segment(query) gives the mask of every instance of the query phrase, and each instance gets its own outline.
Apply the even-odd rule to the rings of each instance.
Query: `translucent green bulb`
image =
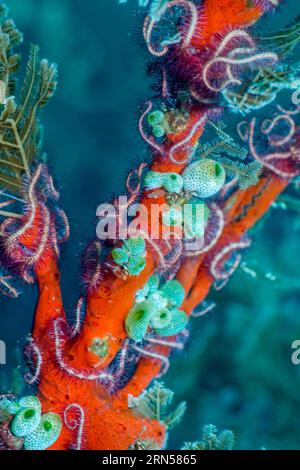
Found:
[[[181,284],[176,280],[173,280],[169,281],[162,287],[160,291],[162,294],[167,300],[170,305],[174,307],[179,307],[182,305],[185,295],[185,291]]]
[[[201,238],[204,236],[206,223],[210,215],[210,210],[207,205],[203,202],[197,202],[185,206],[184,217],[184,231],[186,239],[197,238]]]
[[[14,400],[11,400],[5,397],[0,400],[0,410],[10,415],[15,415],[20,409],[21,408],[18,401]]]
[[[182,175],[184,184],[184,190],[197,194],[198,197],[203,198],[207,198],[213,196],[218,193],[225,183],[226,175],[224,168],[220,163],[210,159],[203,159],[188,166]]]
[[[141,257],[132,257],[126,265],[126,269],[129,274],[133,276],[137,276],[145,269],[146,265],[146,260],[145,258],[140,256]]]
[[[180,193],[183,187],[183,180],[182,176],[176,173],[166,173],[164,178],[163,185],[167,192],[174,193]]]
[[[157,138],[162,138],[165,134],[165,130],[163,126],[159,125],[158,125],[154,127],[152,131],[153,135]]]
[[[147,173],[145,179],[145,185],[146,189],[150,189],[149,190],[161,188],[163,186],[164,178],[164,173],[163,173],[151,171]]]
[[[26,436],[24,443],[25,450],[44,450],[48,448],[55,443],[59,436],[61,432],[62,428],[62,423],[61,419],[59,415],[51,412],[43,414],[39,424],[35,431],[30,434]]]
[[[182,214],[182,210],[181,210],[176,207],[172,207],[167,211],[162,214],[162,220],[165,226],[175,226],[179,227],[182,226],[183,217]]]
[[[129,255],[125,248],[116,248],[112,250],[112,258],[114,259],[115,263],[122,266],[126,264],[129,260]]]
[[[187,325],[189,318],[184,311],[178,310],[172,310],[171,313],[171,317],[172,317],[170,322],[167,326],[160,328],[155,328],[155,331],[158,335],[163,336],[172,336],[176,335],[180,333],[184,330]]]
[[[129,252],[131,256],[138,256],[145,255],[146,246],[145,239],[141,237],[135,237],[137,238],[132,237],[125,240],[124,244],[126,248]]]
[[[136,304],[130,311],[126,319],[125,324],[128,337],[137,342],[141,342],[144,338],[148,329],[151,316],[155,313],[155,308],[152,302],[146,300],[146,301]]]
[[[172,319],[172,315],[170,311],[166,308],[165,308],[158,311],[151,317],[150,324],[152,328],[156,330],[158,329],[165,328],[171,323]]]
[[[20,410],[15,416],[11,424],[10,428],[13,435],[17,437],[24,437],[31,433],[36,429],[40,422],[41,418],[41,413],[40,409],[38,409],[31,407],[27,407]]]

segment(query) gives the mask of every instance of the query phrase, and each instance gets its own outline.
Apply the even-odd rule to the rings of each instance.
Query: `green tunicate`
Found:
[[[165,134],[165,130],[163,126],[159,125],[158,125],[154,127],[152,131],[153,135],[157,138],[162,138]]]
[[[168,299],[163,295],[161,291],[157,291],[149,295],[148,299],[152,302],[156,309],[156,310],[165,308],[168,304]]]
[[[148,329],[151,316],[155,313],[155,309],[153,303],[147,300],[146,301],[136,304],[130,311],[126,319],[125,324],[128,337],[137,342],[141,342],[144,338]]]
[[[26,397],[22,397],[19,401],[19,404],[21,408],[34,408],[38,410],[39,411],[41,411],[41,405],[39,399],[35,396],[24,396]]]
[[[180,193],[183,187],[183,179],[181,175],[176,173],[170,172],[164,172],[166,173],[150,171],[147,174],[145,178],[145,185],[147,189],[157,189],[163,187],[167,192],[172,193]]]
[[[165,226],[182,226],[183,217],[182,215],[182,211],[176,207],[172,207],[167,211],[162,214],[162,220]]]
[[[147,285],[149,288],[149,292],[150,294],[155,292],[158,290],[160,282],[160,277],[158,273],[154,273],[148,280]]]
[[[20,410],[15,416],[11,424],[10,428],[13,435],[17,437],[24,437],[28,435],[34,431],[40,423],[41,417],[41,410],[34,407],[27,407]]]
[[[162,336],[169,336],[176,335],[184,329],[188,321],[188,316],[182,311],[176,309],[176,307],[180,307],[184,300],[185,292],[181,284],[176,280],[169,281],[158,291],[160,280],[159,275],[154,275],[149,280],[155,290],[148,295],[147,299],[135,304],[135,305],[129,313],[125,322],[127,333],[130,338],[137,342],[141,342],[145,337],[149,326],[158,334]],[[148,284],[149,291],[151,289]]]
[[[107,356],[108,350],[108,341],[107,339],[95,338],[92,341],[92,343],[89,349],[89,351],[101,358],[103,358]]]
[[[199,197],[206,198],[213,196],[219,192],[225,182],[226,176],[225,170],[221,164],[211,159],[203,159],[188,166],[182,174],[185,190],[194,193]]]
[[[10,415],[14,415],[20,410],[20,406],[18,401],[14,400],[11,400],[5,397],[0,400],[0,410]]]
[[[163,336],[173,336],[178,334],[183,331],[187,324],[189,319],[185,312],[180,310],[172,310],[171,313],[171,318],[172,316],[170,323],[166,326],[162,328],[155,328],[155,331],[158,335]]]
[[[171,193],[180,193],[183,187],[183,180],[182,176],[176,173],[166,173],[164,179],[163,185],[166,190],[167,191]]]
[[[165,298],[167,299],[168,303],[174,307],[179,307],[182,305],[185,295],[185,291],[181,284],[176,280],[173,280],[169,281],[162,287],[160,291]]]
[[[146,260],[144,257],[140,256],[138,257],[132,257],[126,265],[126,269],[129,274],[133,276],[137,276],[145,269],[146,265]]]
[[[164,113],[161,111],[157,110],[152,112],[148,115],[148,121],[149,125],[153,127],[156,126],[161,123],[164,119]]]
[[[205,222],[207,222],[210,216],[211,212],[209,207],[205,204],[204,205],[204,218]]]
[[[145,286],[137,291],[135,297],[136,302],[141,302],[145,300],[148,297],[149,293],[149,288],[148,284],[145,284]]]
[[[124,243],[124,244],[126,248],[129,252],[131,256],[140,256],[145,254],[146,246],[145,239],[141,237],[132,237],[127,239]]]
[[[165,308],[158,311],[151,317],[150,324],[152,328],[156,330],[159,329],[167,327],[171,322],[172,320],[172,315],[170,311],[166,308]]]
[[[112,249],[112,256],[115,262],[119,265],[123,267],[130,275],[135,276],[139,275],[142,272],[146,265],[146,244],[144,238],[140,237],[132,237],[124,241],[123,247]]]
[[[25,450],[44,450],[48,448],[55,443],[59,436],[61,432],[62,427],[62,423],[60,415],[50,412],[43,415],[42,416],[39,424],[35,431],[30,434],[26,436],[24,443]]]
[[[164,178],[164,173],[157,172],[153,171],[151,171],[147,173],[145,179],[145,187],[150,190],[155,189],[161,188],[163,186]]]
[[[208,219],[210,215],[210,210],[206,204],[202,202],[197,202],[195,203],[191,203],[185,206],[184,213],[184,231],[186,239],[193,238],[200,238],[204,236],[205,228]]]
[[[112,250],[112,256],[114,260],[117,264],[122,266],[126,264],[129,260],[129,256],[125,248],[116,248]]]

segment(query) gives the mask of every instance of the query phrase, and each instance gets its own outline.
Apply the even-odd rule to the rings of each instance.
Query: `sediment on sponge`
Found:
[[[142,289],[139,289],[136,293],[136,297],[135,295],[136,302],[140,302],[145,300],[149,295],[154,293],[158,290],[160,282],[160,277],[158,273],[154,273],[148,280],[147,282]]]
[[[157,291],[149,295],[148,300],[150,300],[152,302],[156,309],[162,309],[168,306],[168,299],[164,296],[163,295],[161,291]]]

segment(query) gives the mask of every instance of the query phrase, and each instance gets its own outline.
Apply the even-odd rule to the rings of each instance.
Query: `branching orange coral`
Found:
[[[285,189],[297,168],[298,160],[290,152],[285,177],[273,171],[270,167],[264,168],[257,183],[246,189],[234,188],[226,193],[226,187],[219,200],[210,204],[211,215],[207,225],[212,224],[211,231],[199,251],[187,254],[182,250],[169,267],[167,260],[175,239],[159,244],[151,239],[148,233],[144,234],[147,248],[145,269],[137,276],[116,276],[110,253],[101,260],[94,254],[93,279],[87,292],[79,300],[77,321],[73,328],[67,323],[62,300],[56,245],[52,235],[55,231],[53,223],[43,240],[40,227],[45,223],[44,206],[32,192],[32,211],[22,221],[18,243],[29,252],[36,252],[36,240],[42,238],[44,243],[42,253],[35,265],[39,293],[29,354],[33,365],[32,378],[38,380],[38,395],[44,411],[53,411],[60,415],[64,424],[61,434],[51,449],[133,449],[139,440],[163,449],[167,431],[164,424],[152,419],[140,416],[128,406],[129,394],[137,398],[162,371],[162,366],[168,366],[168,357],[178,338],[153,338],[145,348],[132,344],[125,327],[125,320],[134,303],[137,291],[143,288],[152,274],[165,262],[168,269],[176,265],[176,278],[185,289],[185,299],[182,308],[189,316],[207,296],[212,285],[216,282],[225,283],[238,264],[240,250],[249,246],[248,230],[265,214],[273,200]],[[172,92],[168,89],[174,85],[170,77],[172,66],[181,81],[187,71],[177,68],[194,66],[190,80],[180,83],[191,98],[183,112],[179,110],[181,120],[177,121],[169,112],[165,141],[156,140],[144,131],[144,121],[153,104],[148,104],[140,122],[141,134],[152,148],[153,158],[151,170],[155,172],[181,174],[191,159],[191,149],[195,149],[208,120],[216,120],[221,112],[214,91],[219,86],[214,77],[209,77],[210,88],[205,96],[201,74],[207,63],[212,70],[215,63],[233,60],[237,56],[236,41],[248,41],[243,50],[249,57],[250,37],[247,30],[264,12],[260,3],[246,0],[205,0],[203,6],[196,6],[193,2],[176,0],[168,3],[159,20],[145,19],[144,34],[150,52],[159,57],[157,69],[163,72],[163,99]],[[160,23],[172,8],[178,13],[178,26],[182,40],[175,43],[176,53],[168,51],[169,46],[161,47]],[[151,205],[168,203],[166,191],[147,190],[141,195],[141,201],[151,215]],[[220,72],[222,78],[234,80],[236,71],[228,67]],[[6,237],[6,249],[15,246],[3,227]],[[100,242],[94,241],[91,246],[93,253],[101,250]],[[79,314],[85,306],[85,318],[81,327]],[[236,256],[230,267],[225,267],[232,254]],[[262,55],[254,60],[270,60],[271,56]],[[199,76],[193,81],[194,71]],[[97,343],[102,349],[93,347]]]

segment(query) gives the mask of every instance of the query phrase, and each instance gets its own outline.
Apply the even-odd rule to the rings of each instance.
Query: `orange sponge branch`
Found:
[[[162,371],[162,365],[167,365],[172,342],[156,342],[150,350],[140,352],[139,345],[135,345],[133,358],[128,369],[126,361],[130,344],[127,337],[124,322],[134,302],[137,291],[143,287],[160,262],[168,256],[171,247],[166,245],[156,250],[148,232],[144,235],[147,247],[146,266],[140,275],[118,277],[111,268],[111,254],[100,267],[100,282],[95,283],[83,300],[86,304],[84,321],[81,328],[72,329],[66,321],[60,287],[60,276],[57,264],[58,260],[53,225],[49,224],[49,238],[40,233],[41,218],[39,201],[32,198],[35,218],[29,232],[25,230],[23,242],[29,249],[37,237],[48,241],[43,248],[42,262],[36,264],[35,271],[39,286],[39,296],[32,335],[38,360],[36,375],[39,381],[38,393],[44,412],[51,411],[59,413],[63,421],[63,431],[51,449],[126,449],[134,447],[139,440],[154,448],[163,448],[167,431],[164,424],[155,420],[139,416],[128,405],[128,395],[139,396]],[[178,259],[180,266],[177,277],[185,289],[184,309],[189,316],[199,303],[205,299],[216,279],[225,281],[236,265],[236,259],[227,274],[224,270],[225,263],[235,251],[250,245],[246,233],[265,212],[273,201],[289,182],[267,171],[257,185],[245,190],[237,190],[228,198],[224,198],[219,207],[214,203],[212,212],[219,222],[214,239],[209,244],[209,248],[189,258]],[[209,49],[217,35],[222,37],[235,28],[246,28],[260,17],[263,10],[258,3],[245,0],[205,0],[204,5],[201,9],[197,7],[197,22],[189,43],[185,41],[179,53],[189,60],[196,49],[199,53]],[[181,173],[190,160],[191,153],[200,139],[208,119],[213,119],[218,111],[212,106],[191,102],[185,128],[173,133],[168,132],[162,145],[149,138],[144,131],[144,121],[152,106],[150,102],[139,123],[141,134],[152,147],[153,159],[151,166],[152,171]],[[167,199],[163,192],[156,199],[150,190],[141,195],[141,201],[151,214],[152,205],[165,203]],[[190,3],[182,0],[170,2],[172,7]],[[152,221],[149,215],[149,227]]]

